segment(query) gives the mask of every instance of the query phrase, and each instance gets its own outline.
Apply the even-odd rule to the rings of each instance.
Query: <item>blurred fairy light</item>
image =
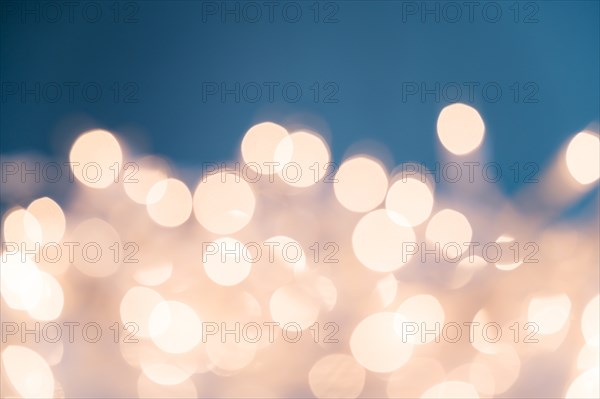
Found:
[[[386,397],[459,398],[522,397],[542,389],[540,395],[569,398],[598,397],[598,360],[600,348],[598,282],[598,210],[586,221],[553,223],[557,213],[598,186],[600,160],[598,134],[587,130],[574,135],[547,172],[550,179],[510,201],[481,184],[448,196],[434,186],[425,169],[389,169],[373,154],[355,153],[334,169],[328,144],[316,131],[291,131],[270,121],[251,126],[241,141],[239,162],[207,165],[191,182],[174,165],[154,155],[132,157],[115,134],[101,129],[82,133],[71,146],[69,167],[76,180],[63,202],[45,196],[7,210],[2,219],[1,281],[2,312],[1,393],[3,397],[137,396],[142,397],[314,397],[325,398]],[[444,150],[454,156],[481,156],[486,127],[478,111],[462,103],[443,108],[437,121],[437,135]],[[509,254],[495,258],[471,253],[470,241],[485,241]],[[527,263],[529,253],[513,251],[523,242],[535,242],[540,263]],[[102,341],[91,343],[95,329],[81,330],[92,322],[102,328]],[[536,201],[535,212],[520,211],[523,199]],[[551,375],[552,383],[540,388],[530,381]],[[546,361],[550,353],[561,363],[560,371]],[[490,201],[489,206],[475,202],[479,191]],[[68,324],[81,323],[69,342]],[[35,323],[40,323],[43,339],[36,341]],[[434,262],[430,256],[433,247],[443,255]],[[452,341],[457,332],[463,336],[460,342]],[[536,342],[528,343],[534,329]]]

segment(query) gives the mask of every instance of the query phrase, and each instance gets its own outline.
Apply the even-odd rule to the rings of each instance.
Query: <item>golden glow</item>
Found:
[[[585,131],[579,133],[572,138],[567,148],[566,155],[566,161],[569,172],[576,181],[583,185],[589,184],[598,180],[600,176],[600,140],[597,134]]]
[[[371,210],[378,206],[383,200],[388,186],[388,181],[386,172],[380,163],[370,158],[360,156],[349,159],[342,163],[335,176],[334,189],[335,196],[342,205],[347,209],[354,212],[366,212]]]
[[[455,103],[447,106],[440,112],[437,123],[437,130],[439,139],[445,148],[450,152],[456,155],[464,155],[469,153],[479,147],[484,137],[485,127],[482,119],[477,110],[467,105],[459,103]]]
[[[192,209],[192,199],[190,191],[184,183],[176,179],[170,178],[155,183],[147,194],[147,209],[148,213],[152,219],[161,226],[170,227],[175,227],[184,223],[190,216]]]
[[[380,272],[390,272],[399,268],[409,261],[412,255],[403,252],[403,243],[415,243],[415,234],[412,228],[395,222],[400,220],[402,216],[396,215],[389,211],[380,209],[371,212],[363,216],[357,224],[353,232],[352,239],[352,246],[355,254],[358,259],[363,265],[372,270]]]
[[[204,177],[197,187],[193,199],[193,207],[196,218],[205,229],[217,234],[230,234],[239,231],[249,223],[254,213],[256,202],[255,196],[249,184],[242,178],[233,174],[222,171]]]
[[[413,178],[403,178],[392,184],[387,194],[386,201],[386,209],[402,216],[401,223],[405,223],[410,226],[416,226],[424,222],[430,215],[433,207],[434,201],[433,195],[427,185]]]
[[[398,369],[410,360],[413,350],[413,345],[407,342],[403,342],[401,335],[397,331],[396,327],[397,319],[397,314],[392,312],[381,312],[372,314],[360,322],[354,330],[350,340],[350,346],[353,356],[362,366],[371,371],[381,373],[391,372]]]
[[[120,144],[114,136],[109,132],[104,130],[97,129],[83,133],[74,143],[71,149],[69,158],[72,171],[77,180],[86,186],[99,189],[107,187],[116,182],[120,181],[123,156]]]
[[[54,396],[54,387],[55,383],[53,374],[48,364],[39,354],[28,348],[21,346],[10,345],[6,347],[2,353],[2,358],[3,370],[12,385],[23,398],[50,398]]]

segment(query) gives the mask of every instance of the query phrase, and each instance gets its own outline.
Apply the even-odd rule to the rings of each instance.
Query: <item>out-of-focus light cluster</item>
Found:
[[[599,396],[598,208],[586,220],[553,222],[562,209],[598,186],[600,160],[599,135],[588,130],[574,135],[539,184],[509,201],[491,184],[457,185],[443,191],[421,173],[408,176],[400,170],[389,171],[374,153],[355,154],[332,171],[330,150],[324,138],[312,131],[288,132],[285,127],[266,121],[250,128],[242,140],[239,160],[252,178],[219,167],[191,182],[171,163],[154,155],[134,156],[120,138],[104,129],[85,132],[71,145],[70,160],[76,182],[59,202],[45,196],[13,208],[3,214],[1,280],[2,312],[2,397],[346,397],[475,398],[544,396],[578,398]],[[438,136],[446,158],[459,160],[467,154],[481,158],[485,132],[484,120],[474,108],[459,103],[443,108],[436,125]],[[492,262],[480,256],[469,257],[467,243],[476,241],[508,246],[529,241],[538,244],[537,264],[524,261],[525,254]],[[457,262],[436,261],[407,250],[406,243],[450,244],[446,255]],[[35,323],[46,326],[51,322],[62,328],[62,338],[36,342]],[[103,337],[96,343],[82,337],[82,326],[91,321],[101,326]],[[503,333],[494,343],[469,326],[492,325]],[[458,324],[466,336],[455,342],[443,331],[430,328]],[[87,242],[105,252],[100,261],[79,254]],[[404,336],[406,323],[429,328],[425,335]],[[549,197],[542,210],[529,214],[526,202]],[[70,343],[66,333],[71,322],[79,322]],[[206,257],[207,252],[225,250],[229,257]],[[76,257],[67,257],[65,248],[74,245]],[[236,339],[235,324],[239,323],[243,339]],[[263,242],[277,249],[271,258]],[[535,330],[536,343],[526,337]],[[63,256],[51,255],[61,247]],[[19,243],[17,250],[6,243]]]

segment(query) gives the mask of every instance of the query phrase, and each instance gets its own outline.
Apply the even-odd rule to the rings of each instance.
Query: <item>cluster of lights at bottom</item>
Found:
[[[104,129],[83,132],[72,145],[69,159],[75,181],[61,200],[42,197],[8,210],[3,216],[1,279],[2,310],[1,397],[313,397],[322,398],[387,397],[392,398],[599,397],[598,208],[574,222],[558,218],[562,211],[597,187],[599,175],[599,140],[596,132],[584,131],[573,136],[536,183],[509,199],[490,182],[439,183],[422,169],[390,168],[373,153],[353,153],[332,173],[330,148],[321,135],[309,130],[290,131],[270,121],[255,125],[243,136],[238,167],[218,167],[197,177],[192,189],[173,164],[156,156],[135,156],[121,139]],[[436,128],[445,160],[483,159],[484,121],[474,108],[456,103],[441,110]],[[511,254],[491,259],[466,247],[465,243],[491,243]],[[100,174],[74,166],[87,164],[99,166]],[[446,248],[441,257],[434,253],[436,248]]]

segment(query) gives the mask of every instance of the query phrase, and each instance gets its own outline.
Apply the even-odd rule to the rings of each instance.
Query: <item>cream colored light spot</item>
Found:
[[[450,209],[443,209],[437,213],[429,220],[426,230],[426,237],[428,241],[434,245],[439,244],[439,249],[444,259],[452,261],[462,254],[467,247],[464,243],[471,242],[472,234],[472,229],[470,224],[466,217],[460,212]]]
[[[585,131],[579,133],[572,138],[567,148],[566,155],[566,161],[568,169],[570,173],[576,181],[583,185],[592,183],[598,180],[600,176],[600,140],[597,134]]]
[[[143,337],[147,337],[150,335],[149,326],[149,319],[155,307],[164,301],[163,297],[157,292],[149,288],[139,286],[130,288],[123,297],[120,304],[120,314],[123,325],[130,323],[134,323],[137,328],[136,336]]]
[[[48,197],[43,197],[34,201],[28,206],[27,210],[35,219],[39,224],[41,231],[41,237],[44,243],[59,243],[65,233],[66,221],[65,216],[60,206],[54,201]]]
[[[402,217],[382,209],[371,212],[363,216],[357,224],[353,232],[352,239],[352,245],[354,253],[360,262],[369,269],[380,272],[391,272],[401,267],[411,259],[412,255],[406,251],[405,244],[414,243],[416,238],[412,228],[395,222]]]
[[[251,270],[250,256],[246,248],[240,241],[225,237],[203,245],[203,259],[204,269],[209,278],[216,283],[223,286],[233,286],[238,284],[247,278]]]
[[[375,372],[384,373],[391,372],[401,367],[412,357],[413,345],[403,341],[396,328],[397,317],[396,313],[390,312],[382,312],[370,315],[359,323],[353,332],[350,341],[350,345],[351,351],[354,357],[362,366],[371,371]]]
[[[534,323],[539,329],[539,334],[546,335],[553,334],[561,330],[568,320],[570,315],[571,307],[571,302],[569,298],[566,294],[562,294],[549,297],[537,297],[532,299],[529,304],[528,311],[528,321]]]
[[[386,201],[386,209],[394,212],[402,216],[402,221],[407,223],[410,226],[416,226],[424,222],[430,215],[433,207],[434,201],[433,195],[427,185],[416,179],[410,178],[404,178],[395,182],[390,188],[387,194]]]
[[[452,399],[450,398],[463,399],[472,399],[470,398],[478,399],[479,395],[472,385],[461,381],[446,381],[436,385],[427,390],[421,397],[423,399],[427,398]]]
[[[430,295],[416,295],[407,299],[398,307],[397,312],[399,316],[398,321],[397,331],[404,339],[413,344],[424,344],[436,340],[444,323],[445,315],[443,308],[437,299]],[[403,325],[400,323],[410,323],[410,325]],[[412,327],[417,328],[414,334]],[[424,335],[423,331],[429,331]],[[436,331],[436,333],[428,333],[432,331]]]
[[[15,245],[20,248],[23,247],[28,250],[39,248],[39,243],[43,242],[43,237],[42,228],[36,217],[30,212],[22,208],[15,208],[6,213],[3,222],[4,241]]]
[[[173,301],[164,301],[155,306],[150,315],[148,326],[149,335],[157,347],[166,352],[175,354],[188,352],[200,343],[202,336],[202,323],[193,309],[189,306],[181,302]]]
[[[439,139],[445,148],[452,153],[458,155],[464,155],[469,153],[476,149],[481,143],[483,139],[485,130],[484,122],[478,112],[473,108],[465,104],[457,103],[446,107],[441,111],[437,121],[437,131]]]
[[[589,301],[585,308],[581,318],[581,327],[582,333],[588,345],[594,345],[598,347],[600,344],[600,298],[598,295]]]
[[[170,227],[175,227],[184,223],[190,216],[192,209],[192,197],[190,191],[184,183],[176,179],[170,178],[165,180],[160,181],[152,186],[147,196],[147,209],[148,213],[152,219],[161,226]]]
[[[3,369],[11,384],[22,397],[27,398],[51,398],[54,394],[54,387],[55,383],[53,374],[48,364],[39,354],[28,348],[21,346],[7,346],[2,353],[2,359]]]
[[[568,399],[585,399],[583,398],[595,399],[600,397],[599,379],[600,371],[598,368],[593,368],[581,374],[573,380],[567,391],[565,398]]]
[[[202,178],[196,189],[193,199],[193,206],[195,217],[204,228],[216,234],[230,234],[239,231],[249,223],[254,213],[256,202],[255,196],[249,184],[242,177],[220,171]]]
[[[310,327],[317,319],[319,312],[319,302],[308,289],[299,284],[293,284],[281,287],[274,292],[269,301],[270,311],[272,319],[279,324],[282,329],[290,328],[297,329],[298,325],[302,330]]]
[[[523,251],[522,244],[516,243],[514,237],[506,235],[502,235],[496,240],[496,244],[498,244],[498,254],[491,254],[491,250],[489,256],[494,259],[499,258],[495,265],[499,270],[508,271],[513,270],[520,266],[523,263],[521,251]]]
[[[76,179],[80,182],[89,187],[96,188],[105,188],[118,181],[120,181],[122,164],[122,151],[118,141],[110,132],[103,130],[97,129],[83,133],[74,143],[70,152],[70,166]]]
[[[105,221],[97,218],[82,221],[73,231],[72,237],[75,237],[73,249],[73,263],[77,269],[88,276],[97,278],[106,277],[116,272],[120,266],[122,258],[118,255],[123,253],[119,235],[113,227]],[[69,256],[68,249],[63,249],[63,256]]]
[[[2,297],[10,308],[18,310],[30,310],[35,309],[44,295],[45,279],[32,260],[18,251],[17,253],[8,255],[3,252],[0,267],[0,290]]]
[[[124,166],[122,182],[124,189],[128,197],[137,203],[143,205],[148,204],[148,200],[158,201],[163,194],[150,197],[148,195],[153,186],[158,183],[167,179],[167,167],[164,161],[158,158],[152,156],[148,156],[140,159],[134,163],[130,163]]]
[[[175,385],[161,385],[151,380],[143,373],[138,377],[137,388],[138,398],[151,398],[162,399],[167,398],[194,399],[199,397],[195,384],[189,379],[184,380],[182,383]]]
[[[64,301],[64,297],[62,288],[58,281],[48,273],[40,272],[41,284],[41,290],[39,294],[39,299],[36,305],[28,310],[29,315],[36,320],[53,320],[59,317],[63,309]]]
[[[322,138],[312,133],[300,131],[295,132],[281,140],[276,150],[275,159],[282,167],[277,173],[288,184],[295,187],[307,187],[315,184],[321,180],[326,174],[331,172],[330,157],[329,148]],[[290,151],[291,147],[291,157],[289,157]]]
[[[176,385],[181,383],[188,379],[192,374],[194,370],[186,370],[175,365],[163,363],[150,363],[142,362],[141,367],[143,372],[149,379],[158,384],[163,385]]]
[[[366,212],[371,210],[378,206],[384,199],[388,184],[387,174],[381,164],[374,160],[363,156],[360,156],[344,161],[335,175],[334,190],[335,196],[342,205],[347,209],[354,212]]]
[[[283,127],[277,124],[270,122],[264,122],[253,126],[246,132],[241,144],[241,150],[242,156],[247,165],[256,172],[262,174],[271,174],[269,173],[280,171],[284,164],[290,160],[292,147],[288,148],[287,154],[283,151],[279,154],[281,163],[274,166],[276,150],[283,139],[288,136],[287,130]]]
[[[206,345],[207,355],[214,365],[220,369],[226,371],[233,371],[240,370],[248,366],[254,359],[258,348],[258,344],[253,342],[256,338],[255,328],[248,327],[247,325],[240,325],[239,330],[239,338],[236,338],[234,331],[226,336],[221,330],[220,337],[213,337],[207,340]],[[232,332],[236,328],[234,323],[227,326]]]
[[[173,271],[173,267],[172,263],[165,263],[163,264],[159,264],[146,266],[138,270],[134,274],[134,279],[140,284],[148,286],[156,286],[161,284],[168,280],[171,276]]]

